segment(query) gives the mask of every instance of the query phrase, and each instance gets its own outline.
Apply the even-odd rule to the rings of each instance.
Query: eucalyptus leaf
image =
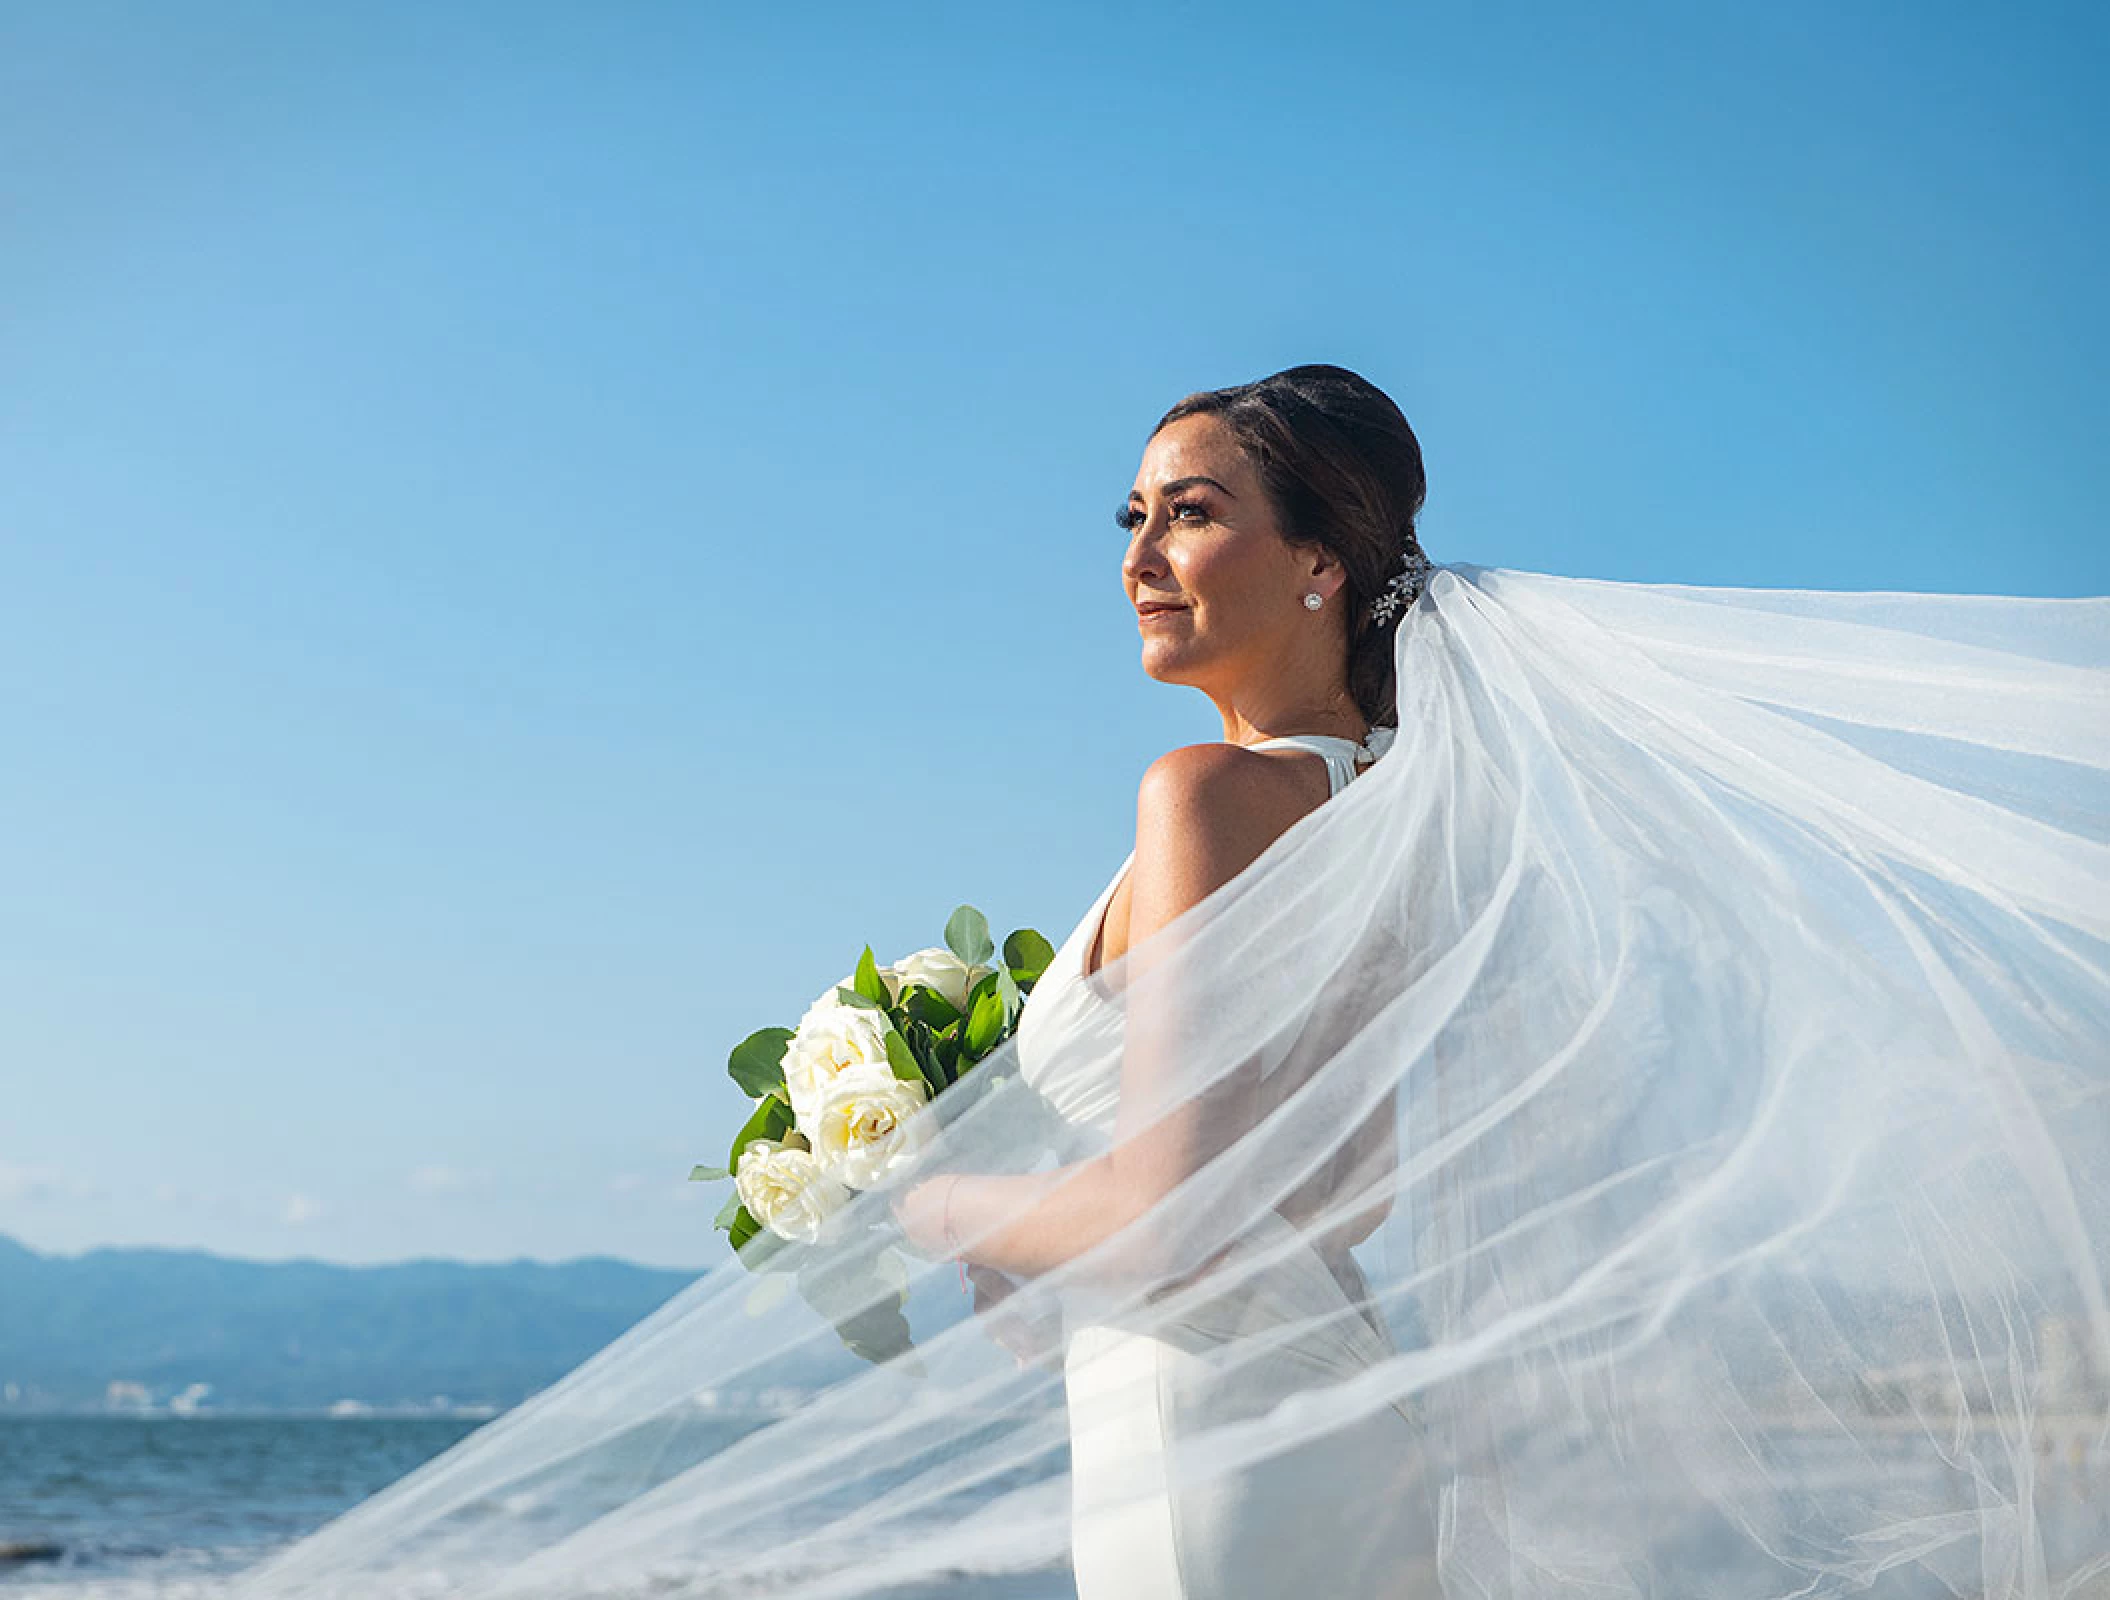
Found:
[[[1015,981],[1022,986],[1029,986],[1041,977],[1052,963],[1055,952],[1048,940],[1036,930],[1028,928],[1015,931],[1006,939],[1004,946],[1004,961]]]
[[[749,1096],[757,1098],[785,1088],[783,1061],[794,1030],[773,1027],[757,1030],[733,1049],[728,1064],[728,1071],[734,1082]]]
[[[692,1167],[689,1177],[689,1181],[713,1181],[723,1179],[732,1175],[730,1169],[699,1164]]]
[[[885,1011],[885,1006],[860,993],[856,989],[846,986],[836,986],[835,995],[844,1004],[859,1008]]]
[[[721,1229],[733,1228],[744,1207],[737,1188],[727,1199],[714,1220],[714,1228]]]
[[[945,936],[947,945],[957,957],[971,966],[988,961],[995,950],[986,919],[981,912],[972,906],[963,904],[957,908],[947,922]]]

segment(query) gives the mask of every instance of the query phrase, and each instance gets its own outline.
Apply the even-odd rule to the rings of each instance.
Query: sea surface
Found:
[[[0,1544],[56,1544],[55,1559],[0,1563],[0,1596],[28,1600],[210,1600],[240,1571],[311,1531],[460,1440],[482,1421],[447,1417],[260,1417],[167,1415],[0,1418]],[[941,1600],[1074,1600],[1074,1590],[1065,1580],[970,1577],[921,1591]],[[728,1436],[746,1430],[729,1421]]]
[[[476,1419],[441,1417],[294,1417],[162,1416],[0,1418],[0,1546],[35,1542],[58,1547],[54,1559],[0,1563],[1,1600],[215,1600],[240,1571],[315,1529],[447,1448],[482,1424]],[[2045,1429],[2035,1453],[2036,1505],[2055,1570],[2089,1569],[2079,1593],[2110,1596],[2110,1458],[2096,1422]],[[992,1576],[984,1573],[928,1582],[898,1593],[908,1600],[1076,1600],[1066,1575]],[[1828,1461],[1813,1442],[1799,1459],[1798,1481],[1821,1495],[1838,1474],[1865,1484],[1866,1459]],[[1928,1468],[1924,1442],[1897,1463],[1901,1481]],[[723,1419],[727,1443],[755,1423]],[[1609,1504],[1628,1490],[1610,1482],[1602,1490]],[[720,1447],[708,1438],[691,1438],[704,1453]]]
[[[458,1441],[480,1422],[446,1417],[377,1418],[113,1417],[19,1417],[0,1421],[0,1542],[57,1544],[58,1558],[0,1565],[0,1591],[51,1600],[71,1592],[151,1595],[164,1586],[207,1587],[200,1580],[228,1576],[321,1524]]]

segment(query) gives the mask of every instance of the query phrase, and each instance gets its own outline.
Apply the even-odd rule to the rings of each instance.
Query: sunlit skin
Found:
[[[1345,571],[1330,550],[1286,541],[1264,487],[1235,440],[1216,417],[1199,414],[1170,423],[1149,441],[1120,518],[1130,533],[1120,575],[1142,639],[1142,669],[1156,681],[1193,687],[1208,695],[1223,718],[1224,741],[1178,748],[1154,760],[1138,788],[1136,861],[1109,899],[1100,934],[1083,959],[1087,971],[1097,971],[1235,876],[1330,793],[1323,762],[1307,751],[1246,749],[1248,744],[1294,732],[1362,739],[1368,726],[1346,687]],[[894,1201],[909,1243],[929,1256],[947,1255],[946,1216],[976,1285],[977,1310],[994,1306],[1018,1278],[1047,1270],[1128,1226],[1192,1168],[1181,1130],[1170,1118],[1142,1129],[1117,1125],[1115,1148],[1101,1157],[1030,1175],[946,1175],[912,1186]],[[1319,609],[1306,607],[1307,592],[1322,596]]]
[[[1324,546],[1289,544],[1256,472],[1224,424],[1213,415],[1194,415],[1172,422],[1149,440],[1123,513],[1132,525],[1120,576],[1131,607],[1170,603],[1181,609],[1138,619],[1144,672],[1161,682],[1191,686],[1210,696],[1222,717],[1225,742],[1244,745],[1292,731],[1361,739],[1368,727],[1346,687],[1346,625],[1340,604],[1347,573]],[[1315,612],[1303,603],[1306,592],[1317,592],[1325,603]]]

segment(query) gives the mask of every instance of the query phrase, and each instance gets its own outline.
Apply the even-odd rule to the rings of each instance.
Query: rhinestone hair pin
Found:
[[[1411,605],[1426,586],[1432,566],[1416,542],[1409,545],[1404,553],[1401,570],[1391,579],[1386,589],[1371,602],[1372,617],[1381,621],[1390,621],[1396,613]]]

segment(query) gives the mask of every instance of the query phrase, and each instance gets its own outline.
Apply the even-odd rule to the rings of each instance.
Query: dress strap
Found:
[[[1261,740],[1245,748],[1289,747],[1303,749],[1321,756],[1327,766],[1331,794],[1337,794],[1357,776],[1357,762],[1366,758],[1374,760],[1390,743],[1394,730],[1388,727],[1373,727],[1364,742],[1334,736],[1314,735],[1288,735]]]
[[[1389,725],[1374,725],[1363,741],[1323,735],[1288,735],[1261,740],[1246,748],[1260,748],[1285,745],[1310,749],[1323,755],[1346,753],[1351,761],[1367,759],[1374,761],[1389,748],[1397,734],[1397,729]]]

